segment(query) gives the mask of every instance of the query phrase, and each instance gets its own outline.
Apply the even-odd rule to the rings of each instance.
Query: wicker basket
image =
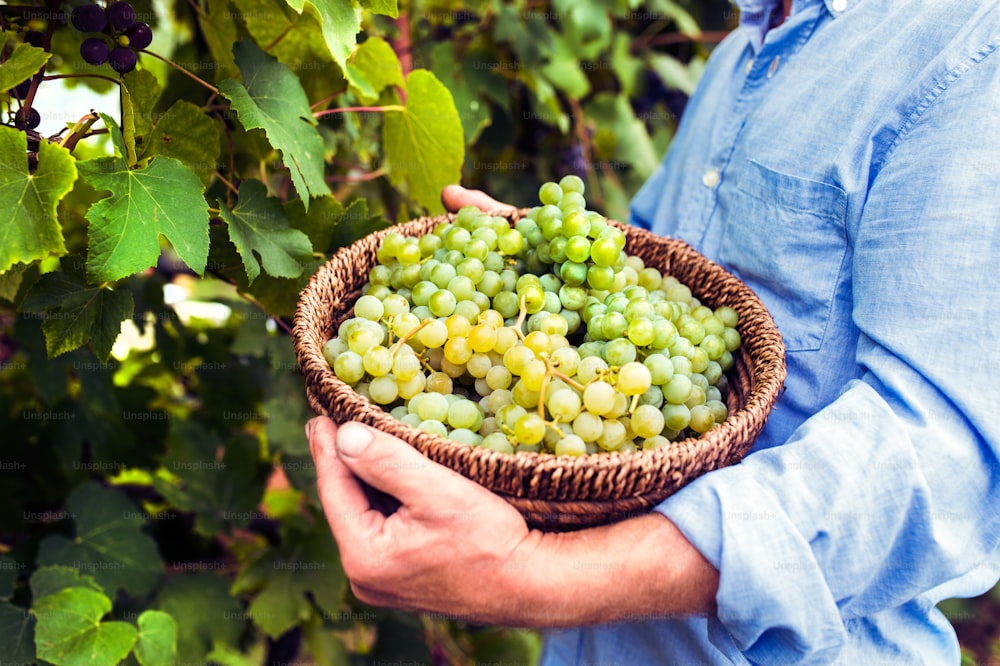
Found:
[[[337,423],[358,420],[405,440],[433,460],[463,474],[501,496],[518,509],[532,527],[557,530],[598,525],[642,514],[695,478],[707,472],[739,461],[752,445],[780,393],[785,376],[784,345],[768,311],[748,287],[682,241],[657,236],[639,228],[614,223],[626,232],[626,250],[689,286],[697,298],[710,307],[731,306],[740,314],[738,329],[744,342],[735,354],[725,398],[730,412],[725,421],[703,435],[678,441],[663,449],[573,457],[539,453],[505,454],[455,443],[410,427],[362,397],[337,378],[322,355],[322,346],[334,333],[339,322],[348,316],[372,265],[382,238],[392,230],[412,237],[431,232],[437,223],[454,220],[453,215],[417,219],[370,235],[339,251],[315,274],[301,294],[295,314],[293,340],[310,404],[317,413],[332,417]]]

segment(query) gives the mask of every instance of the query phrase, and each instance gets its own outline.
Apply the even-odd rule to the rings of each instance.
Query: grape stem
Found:
[[[91,112],[79,119],[74,125],[69,132],[60,142],[60,146],[67,149],[72,152],[79,140],[84,137],[93,125],[100,117],[92,110]]]
[[[523,324],[527,315],[526,304],[526,294],[522,293],[519,300],[519,314],[517,319],[511,327],[523,342],[526,339],[522,329]]]
[[[390,349],[390,350],[394,356],[401,347],[404,344],[421,330],[435,320],[431,318],[425,318],[422,322],[397,340]]]
[[[60,74],[46,75],[42,77],[42,81],[47,81],[60,79],[81,78],[95,78],[105,80],[117,85],[121,85],[121,81],[118,79],[104,75],[98,74],[71,73],[67,74]]]
[[[318,118],[339,113],[350,112],[370,112],[381,113],[393,111],[400,112],[405,112],[405,107],[398,105],[388,105],[384,106],[362,106],[334,108],[316,112],[313,114],[314,118]]]
[[[168,58],[162,56],[146,49],[142,49],[140,52],[151,56],[162,61],[198,83],[215,94],[219,94],[219,89],[179,65]]]

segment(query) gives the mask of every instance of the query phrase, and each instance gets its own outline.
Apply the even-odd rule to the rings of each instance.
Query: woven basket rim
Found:
[[[327,326],[337,312],[346,312],[350,303],[331,303],[327,291],[339,282],[330,272],[350,264],[365,247],[369,252],[391,231],[412,235],[426,232],[441,222],[454,222],[454,213],[412,220],[373,233],[340,250],[313,275],[301,293],[294,317],[293,340],[311,406],[316,412],[344,422],[337,409],[338,401],[356,399],[354,418],[404,439],[430,458],[448,465],[512,501],[538,499],[549,506],[569,506],[578,501],[608,502],[636,500],[643,508],[666,497],[687,480],[672,478],[677,459],[691,463],[686,475],[692,477],[739,460],[749,449],[780,394],[785,376],[784,345],[769,313],[751,289],[717,263],[704,257],[683,240],[658,236],[615,221],[609,222],[625,230],[631,241],[638,238],[661,244],[672,252],[698,262],[697,268],[726,294],[726,301],[739,301],[741,346],[736,355],[745,363],[750,386],[742,405],[708,433],[675,441],[661,449],[605,453],[575,457],[536,452],[508,454],[464,445],[408,427],[377,405],[370,403],[337,378],[322,355],[323,336],[320,329]],[[568,479],[577,479],[584,485],[622,485],[627,489],[618,494],[585,489],[579,498],[565,488]],[[700,300],[714,287],[684,282]],[[533,494],[551,483],[557,486],[555,494],[537,499]],[[628,475],[645,475],[641,483],[629,483]],[[719,461],[718,451],[731,451]],[[516,219],[523,209],[505,217]],[[361,274],[352,278],[363,282]]]

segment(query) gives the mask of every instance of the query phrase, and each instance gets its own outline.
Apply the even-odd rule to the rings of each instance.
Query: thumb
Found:
[[[443,500],[451,497],[458,503],[462,497],[467,501],[470,487],[491,496],[489,491],[452,470],[429,459],[407,443],[391,435],[359,423],[346,423],[338,429],[336,443],[339,458],[350,471],[369,485],[395,498],[413,512],[419,514],[422,507],[439,511]]]

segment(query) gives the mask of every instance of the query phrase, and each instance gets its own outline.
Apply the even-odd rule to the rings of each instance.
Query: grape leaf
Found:
[[[648,57],[648,65],[658,76],[667,88],[679,90],[688,95],[692,95],[698,80],[698,71],[693,67],[694,61],[686,65],[679,60],[667,54],[655,54]]]
[[[479,52],[467,53],[460,64],[455,62],[454,45],[450,42],[441,42],[433,47],[430,54],[433,72],[451,91],[456,108],[462,123],[466,145],[472,145],[481,133],[492,121],[490,108],[481,95],[490,90],[503,90],[505,86],[499,76],[488,68],[477,68],[477,63],[487,62],[488,54]]]
[[[398,5],[397,0],[360,0],[361,6],[374,13],[388,16],[392,18],[398,18]]]
[[[145,610],[137,619],[139,630],[138,640],[135,645],[135,656],[142,666],[169,666],[177,661],[177,625],[173,617],[164,612],[155,610]]]
[[[91,666],[96,663],[112,664],[120,662],[128,655],[136,641],[137,631],[131,623],[116,621],[104,622],[100,621],[112,608],[111,601],[104,594],[85,587],[70,587],[34,600],[32,611],[37,619],[35,629],[35,643],[38,657],[59,666]]]
[[[233,20],[235,12],[232,3],[227,0],[208,0],[202,5],[206,9],[196,13],[201,34],[214,60],[216,79],[234,77],[238,75],[238,71],[232,51],[232,44],[237,41],[239,32],[239,23]]]
[[[47,315],[42,324],[42,330],[45,335],[47,353],[50,359],[90,343],[95,356],[104,362],[109,358],[113,345],[120,333],[122,322],[133,314],[134,304],[131,292],[127,288],[116,289],[88,284],[84,275],[80,258],[75,255],[61,259],[62,271],[53,271],[42,276],[29,292],[22,306],[25,312],[43,313]]]
[[[5,663],[20,664],[28,664],[35,663],[35,652],[34,637],[35,617],[28,609],[5,602],[0,602],[0,654],[6,659]]]
[[[357,6],[350,0],[310,0],[310,4],[314,6],[321,17],[323,34],[327,46],[334,60],[343,71],[347,72],[346,63],[356,44],[357,35],[361,28],[361,8]],[[304,6],[304,0],[291,0],[288,4],[300,12]]]
[[[111,133],[113,142],[120,152],[114,156],[85,161],[79,164],[80,173],[89,184],[99,190],[107,190],[111,194],[90,207],[86,217],[90,221],[87,272],[92,281],[114,281],[155,265],[160,254],[159,235],[163,235],[172,245],[179,258],[200,276],[204,271],[208,254],[208,206],[203,195],[204,187],[198,177],[180,161],[167,156],[157,156],[141,169],[131,170],[121,155],[124,144],[120,129],[111,117],[101,114]]]
[[[0,89],[5,91],[16,86],[26,79],[33,75],[48,61],[52,54],[41,48],[22,42],[14,48],[5,61],[0,66]]]
[[[252,443],[244,439],[234,438],[226,443],[222,460],[216,461],[216,454],[220,447],[219,439],[193,422],[173,421],[167,444],[168,454],[163,460],[163,466],[171,470],[176,479],[175,483],[154,476],[154,487],[174,506],[181,510],[195,512],[195,531],[207,537],[226,532],[229,525],[240,527],[248,524],[260,501],[264,488],[264,480],[260,478],[257,451]]]
[[[104,594],[103,588],[90,576],[82,573],[75,568],[68,566],[44,566],[36,570],[31,577],[30,582],[33,598],[38,599],[53,594],[67,588],[80,587],[87,588]]]
[[[246,129],[263,129],[272,146],[282,152],[282,157],[289,169],[294,187],[308,208],[308,198],[327,195],[331,192],[324,179],[324,147],[322,138],[316,128],[308,100],[296,76],[291,70],[248,40],[234,44],[234,53],[244,80],[242,84],[230,78],[219,83],[219,89],[238,113],[241,123]]]
[[[376,101],[380,92],[389,85],[404,86],[404,80],[401,66],[397,56],[390,45],[380,37],[370,37],[356,49],[351,62],[347,65],[351,80],[357,88],[359,100],[366,104]],[[370,85],[365,90],[361,90],[359,84],[360,80]]]
[[[177,626],[177,662],[192,663],[205,661],[205,657],[214,645],[236,645],[244,627],[244,617],[243,608],[239,601],[229,595],[229,580],[221,575],[204,571],[196,571],[188,574],[169,577],[159,592],[156,607],[175,619]]]
[[[136,143],[142,141],[149,135],[153,125],[155,106],[161,95],[161,88],[155,76],[146,69],[137,69],[122,76],[122,83],[120,90],[122,113],[122,132],[127,154],[136,156]]]
[[[260,274],[262,267],[270,276],[294,278],[301,274],[304,266],[312,257],[312,247],[309,237],[289,225],[289,220],[280,202],[267,196],[266,188],[260,181],[251,179],[240,184],[237,206],[231,210],[220,201],[220,215],[227,223],[231,240],[242,258],[248,279],[251,284]]]
[[[0,126],[0,210],[7,211],[8,218],[0,228],[0,274],[19,263],[27,264],[35,260],[65,254],[66,249],[56,210],[59,200],[68,193],[77,177],[75,161],[66,149],[46,141],[39,142],[38,163],[33,172],[29,171],[27,155],[27,142],[25,133],[10,127]]]
[[[72,539],[57,534],[48,536],[40,543],[37,560],[38,565],[62,564],[74,567],[90,574],[108,594],[113,595],[121,588],[134,597],[150,593],[163,575],[164,569],[155,541],[142,531],[141,527],[146,523],[145,515],[127,498],[118,491],[104,488],[92,482],[86,482],[77,487],[67,500],[67,509],[74,517],[76,537]]]
[[[600,158],[631,165],[642,178],[648,177],[659,164],[659,153],[655,150],[644,123],[636,117],[632,106],[625,95],[603,92],[593,96],[584,107],[588,117],[593,118],[598,128],[594,141]]]
[[[396,185],[406,183],[413,199],[433,213],[444,212],[439,193],[445,185],[459,181],[464,157],[463,129],[450,92],[430,71],[418,69],[411,72],[406,78],[406,98],[404,110],[386,112],[382,132],[383,143],[390,179]]]
[[[215,122],[194,104],[180,99],[158,118],[155,126],[147,133],[139,159],[154,157],[158,155],[174,158],[182,162],[199,176],[203,183],[208,183],[217,166],[216,161],[220,147],[218,130]]]
[[[339,563],[339,555],[329,530],[322,528],[303,530],[292,528],[285,533],[282,546],[259,551],[250,559],[234,581],[231,592],[235,594],[259,591],[248,609],[249,617],[269,636],[276,638],[310,617],[314,612],[310,598],[326,613],[333,614],[338,612],[347,588],[347,582]]]

